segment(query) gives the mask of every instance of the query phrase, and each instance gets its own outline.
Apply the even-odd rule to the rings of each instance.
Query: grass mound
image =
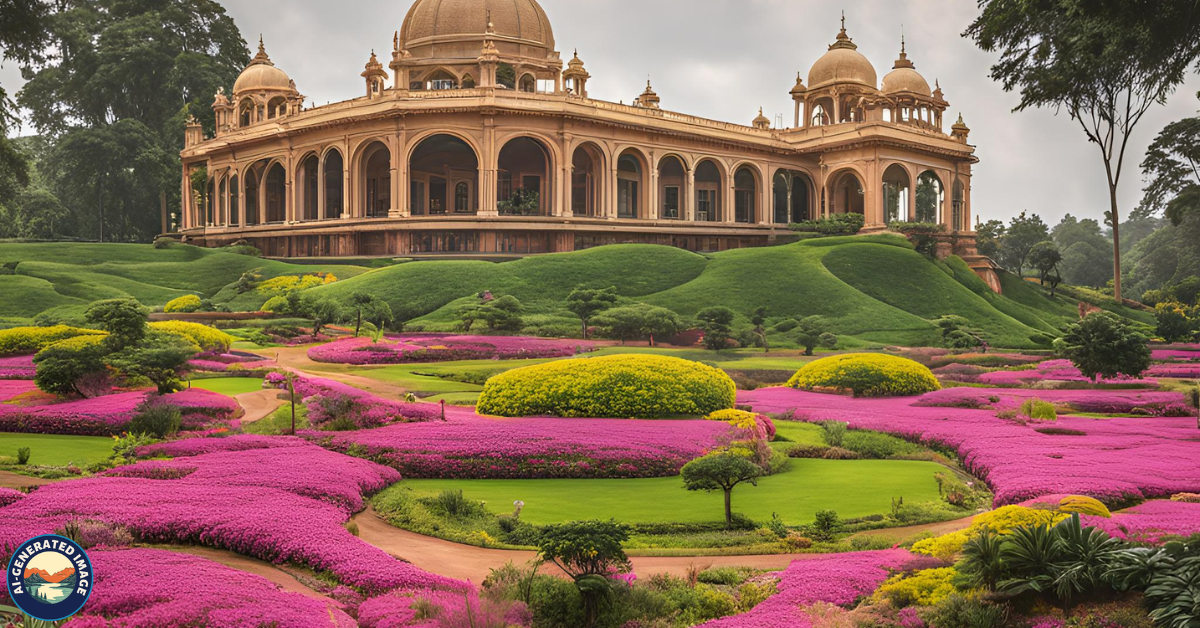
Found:
[[[940,389],[940,383],[928,368],[915,361],[900,357],[880,354],[844,354],[813,361],[798,370],[788,383],[791,387],[803,389],[826,388],[851,391],[856,397],[871,396],[906,396],[922,394]]]
[[[677,358],[651,355],[616,355],[559,361],[516,369],[497,375],[488,380],[479,398],[478,411],[486,415],[513,417],[548,415],[564,417],[626,418],[652,419],[683,415],[703,415],[733,406],[736,392],[734,383],[723,371],[706,365]]]

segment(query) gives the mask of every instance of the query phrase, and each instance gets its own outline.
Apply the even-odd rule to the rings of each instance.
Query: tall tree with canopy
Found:
[[[1200,9],[1194,0],[980,0],[981,14],[965,32],[982,50],[1000,53],[1001,58],[991,69],[992,78],[1001,82],[1007,92],[1018,88],[1022,98],[1015,111],[1037,106],[1066,111],[1101,152],[1111,204],[1105,220],[1113,229],[1114,298],[1121,300],[1120,216],[1117,196],[1130,136],[1151,106],[1164,103],[1200,56]]]

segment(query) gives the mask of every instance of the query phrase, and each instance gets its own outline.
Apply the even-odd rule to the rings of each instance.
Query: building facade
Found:
[[[545,11],[533,0],[416,0],[395,37],[387,70],[373,52],[362,73],[364,95],[339,103],[307,109],[294,81],[271,61],[263,45],[228,94],[215,96],[216,134],[208,138],[194,121],[188,128],[183,158],[181,232],[187,240],[212,247],[247,240],[269,256],[518,255],[566,251],[624,242],[655,243],[703,252],[769,244],[788,232],[787,224],[849,212],[863,214],[868,229],[881,229],[895,220],[945,224],[942,251],[975,256],[971,219],[971,168],[977,161],[961,118],[945,133],[943,117],[948,106],[939,85],[931,89],[902,48],[892,70],[880,80],[843,27],[827,51],[790,90],[796,111],[791,125],[776,129],[761,113],[747,126],[668,111],[650,85],[628,105],[589,97],[589,74],[577,53],[563,64]]]

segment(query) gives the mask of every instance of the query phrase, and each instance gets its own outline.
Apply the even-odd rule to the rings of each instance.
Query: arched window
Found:
[[[602,205],[598,197],[601,188],[597,183],[602,173],[601,160],[602,153],[596,145],[589,143],[577,148],[573,156],[572,165],[572,185],[571,208],[574,216],[597,216]]]
[[[319,206],[319,185],[320,177],[318,157],[314,154],[309,156],[303,160],[301,168],[302,178],[302,220],[318,220]]]
[[[746,223],[754,223],[757,218],[757,197],[756,193],[757,183],[757,178],[754,171],[749,166],[743,166],[736,171],[734,176],[735,194],[735,222]]]
[[[229,178],[229,224],[233,226],[238,226],[240,221],[239,212],[239,193],[238,178],[236,174]]]
[[[424,139],[413,151],[409,159],[409,177],[410,215],[417,216],[432,214],[444,214],[450,211],[472,213],[478,210],[477,196],[470,193],[478,188],[478,159],[473,148],[461,138],[447,134],[437,134]],[[460,186],[468,184],[466,210],[460,203]],[[453,211],[449,208],[453,202]]]
[[[833,189],[833,213],[842,214],[854,213],[865,214],[864,195],[864,189],[862,183],[853,172],[845,172],[834,179],[836,183]]]
[[[696,165],[694,178],[696,191],[695,220],[699,222],[714,222],[721,220],[722,203],[721,205],[722,174],[714,162],[710,160],[703,160]]]
[[[632,152],[626,151],[618,160],[618,173],[617,200],[618,218],[624,218],[637,219],[639,215],[643,170],[640,159]]]
[[[218,195],[216,203],[218,209],[217,224],[224,225],[228,225],[227,200],[227,186],[228,180],[226,177],[222,177],[219,184]]]
[[[536,92],[536,78],[531,74],[526,74],[521,77],[520,84],[520,91],[528,93],[532,93]]]
[[[885,223],[900,222],[906,222],[910,220],[909,213],[909,203],[910,185],[908,173],[900,164],[893,164],[885,170],[883,177],[883,213]]]
[[[239,106],[239,127],[247,127],[254,123],[254,116],[255,106],[252,100],[248,98],[243,100]]]
[[[278,117],[283,117],[286,113],[286,100],[282,97],[277,97],[270,100],[267,106],[267,115],[268,119],[274,119]]]
[[[772,191],[773,195],[773,222],[777,224],[787,224],[789,217],[789,203],[790,195],[788,175],[784,171],[780,170],[775,175],[773,179]]]
[[[476,82],[471,74],[465,74],[461,82],[462,88],[467,89],[471,89],[476,87]]]
[[[387,217],[391,204],[391,157],[389,149],[381,142],[376,141],[371,143],[363,153],[363,172],[361,180],[364,185],[363,189],[365,193],[362,198],[364,203],[363,216],[370,218],[380,218]]]
[[[323,173],[325,180],[325,212],[323,218],[328,219],[339,219],[345,210],[344,191],[344,163],[342,155],[338,150],[334,149],[327,153],[324,160]]]
[[[813,107],[810,122],[810,126],[822,126],[828,124],[828,116],[823,105],[818,104]]]
[[[944,192],[942,183],[939,177],[932,171],[925,171],[918,177],[915,196],[916,214],[915,218],[917,222],[930,223],[935,224],[939,222],[939,210],[942,206],[944,201]]]
[[[509,141],[501,148],[498,159],[497,188],[498,212],[502,215],[547,215],[552,193],[550,187],[551,159],[549,151],[539,141],[526,137],[518,137]]]
[[[791,222],[799,223],[813,218],[810,208],[810,185],[807,176],[800,174],[793,174],[792,178],[791,197]]]
[[[287,176],[282,164],[276,163],[271,166],[267,174],[265,183],[266,201],[266,223],[281,223],[286,221],[287,215],[286,182]]]
[[[432,90],[451,90],[457,88],[457,81],[454,76],[443,70],[439,70],[428,77],[426,84],[427,89]]]
[[[459,181],[455,187],[455,213],[469,213],[471,209],[470,194],[470,187],[468,183],[464,181]]]
[[[686,174],[682,161],[674,155],[668,155],[660,161],[658,170],[659,178],[659,217],[665,219],[677,219],[682,218],[683,207],[682,202]]]

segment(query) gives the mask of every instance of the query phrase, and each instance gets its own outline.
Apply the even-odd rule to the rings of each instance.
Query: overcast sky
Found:
[[[1036,212],[1053,225],[1066,213],[1098,219],[1109,206],[1104,174],[1097,147],[1088,143],[1076,122],[1046,109],[1011,114],[1018,95],[1005,92],[987,76],[995,56],[981,52],[961,34],[977,14],[976,2],[968,0],[870,0],[841,4],[812,0],[539,0],[550,18],[558,48],[566,61],[576,48],[590,73],[589,92],[593,98],[629,102],[643,90],[648,74],[666,109],[748,125],[761,106],[773,121],[782,114],[785,125],[791,125],[793,107],[788,94],[798,71],[804,75],[836,36],[840,11],[845,7],[848,32],[882,78],[897,57],[902,26],[910,59],[931,84],[938,79],[950,104],[947,125],[962,113],[981,161],[975,168],[972,208],[984,219],[1007,219],[1023,210]],[[360,73],[373,47],[387,66],[394,31],[399,29],[411,2],[392,0],[219,0],[234,18],[247,41],[255,45],[261,32],[274,63],[289,73],[312,103],[323,104],[359,96],[363,88]],[[1163,107],[1155,107],[1142,122],[1130,146],[1128,160],[1135,169],[1154,136],[1168,122],[1197,114],[1200,82],[1194,75]],[[1126,172],[1121,191],[1122,212],[1125,216],[1141,198],[1142,174],[1136,169]],[[0,82],[12,91],[19,81],[17,70],[8,63],[0,72]]]

